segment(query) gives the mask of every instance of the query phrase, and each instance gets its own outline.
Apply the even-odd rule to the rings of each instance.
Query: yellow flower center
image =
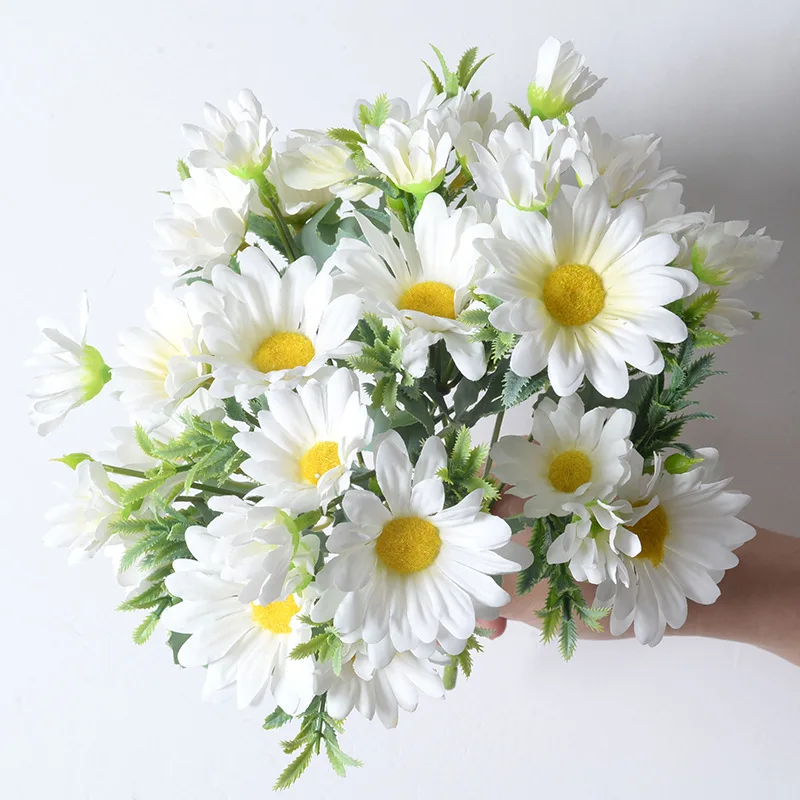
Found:
[[[425,520],[415,517],[398,517],[385,524],[377,540],[376,548],[379,558],[388,569],[404,575],[415,573],[427,568],[437,559],[441,546],[441,539],[437,527]]]
[[[556,490],[566,493],[572,493],[581,486],[591,480],[592,474],[591,460],[580,450],[571,450],[560,453],[550,464],[548,475],[551,484]]]
[[[411,310],[449,319],[455,319],[455,292],[451,287],[443,283],[434,281],[428,281],[415,284],[403,293],[397,307],[402,310]]]
[[[262,341],[252,358],[253,364],[260,372],[267,373],[278,370],[285,370],[307,365],[315,355],[314,345],[305,335],[295,332],[279,332],[268,337]]]
[[[627,528],[639,537],[642,549],[637,558],[648,558],[655,567],[659,566],[664,557],[665,541],[669,533],[669,524],[667,515],[662,505],[658,505],[640,520]]]
[[[258,626],[275,634],[287,634],[291,633],[290,619],[299,612],[300,608],[293,596],[289,596],[286,600],[273,602],[265,606],[251,603],[251,610],[253,619]]]
[[[590,267],[579,264],[564,264],[556,267],[548,276],[544,283],[543,300],[546,307],[551,316],[564,326],[578,326],[586,324],[595,318],[604,307],[606,293],[600,276]]]
[[[303,480],[308,483],[316,485],[322,475],[331,469],[341,465],[337,443],[333,441],[322,441],[317,443],[304,453],[300,460],[300,469]]]

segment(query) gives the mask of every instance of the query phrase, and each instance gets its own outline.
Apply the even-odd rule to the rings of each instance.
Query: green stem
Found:
[[[269,208],[275,221],[279,235],[286,251],[286,254],[290,261],[296,260],[300,254],[297,250],[294,244],[294,238],[278,205],[271,195],[268,181],[264,175],[260,175],[255,180],[261,202]]]
[[[487,457],[484,472],[484,479],[488,477],[492,465],[491,450],[492,446],[498,441],[505,413],[505,410],[501,410],[497,415],[494,426],[490,443],[490,451]]]
[[[207,484],[196,482],[192,482],[191,487],[200,491],[204,491],[218,495],[223,495],[244,496],[248,490],[242,491],[214,486]],[[114,474],[118,474],[141,479],[147,479],[148,477],[144,472],[137,470],[105,464],[102,465],[106,471]],[[185,471],[190,467],[178,468],[178,472]]]

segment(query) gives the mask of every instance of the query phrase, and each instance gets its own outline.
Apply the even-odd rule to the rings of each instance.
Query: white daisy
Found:
[[[681,201],[684,186],[677,182],[668,182],[659,185],[653,189],[645,193],[640,199],[644,206],[646,214],[645,233],[649,235],[657,233],[666,233],[680,237],[679,246],[683,247],[682,243],[685,239],[685,234],[696,226],[704,223],[707,218],[707,214],[700,212],[686,213],[685,207]],[[683,266],[680,252],[674,263]]]
[[[571,42],[562,43],[553,37],[549,37],[539,50],[535,80],[528,86],[528,101],[533,115],[546,119],[560,117],[572,109],[575,105],[592,97],[606,80],[597,78],[585,65],[585,57],[576,51]]]
[[[358,344],[348,340],[360,316],[361,302],[351,294],[331,300],[333,285],[331,277],[325,272],[318,274],[313,258],[304,256],[288,266],[282,275],[260,248],[248,247],[238,256],[240,275],[228,267],[218,266],[212,273],[213,287],[200,283],[192,284],[199,304],[207,309],[201,320],[201,334],[210,355],[202,357],[212,366],[213,382],[210,389],[213,396],[221,398],[234,396],[241,401],[256,397],[272,384],[278,382],[294,385],[318,372],[333,358],[342,358],[357,352]]]
[[[48,547],[66,547],[70,550],[68,560],[70,564],[92,557],[99,551],[112,535],[111,524],[119,518],[121,489],[110,480],[102,464],[91,460],[79,462],[75,470],[78,485],[73,489],[65,489],[70,496],[69,500],[49,511],[45,517],[52,526],[43,539]]]
[[[519,121],[511,123],[505,131],[493,130],[489,137],[487,147],[476,141],[473,146],[478,158],[470,167],[479,191],[489,196],[506,202],[523,210],[538,210],[548,206],[559,189],[561,175],[575,151],[575,142],[568,129],[557,122],[545,122],[535,117],[527,128]]]
[[[750,330],[755,316],[743,301],[736,298],[719,296],[716,300],[712,309],[704,318],[704,325],[711,330],[719,332],[728,337],[739,335]]]
[[[326,506],[349,488],[351,469],[356,457],[371,441],[373,426],[366,405],[361,399],[358,378],[351,370],[339,369],[323,382],[312,380],[292,391],[280,386],[267,391],[268,410],[258,414],[259,429],[235,434],[234,443],[251,457],[241,466],[245,473],[262,485],[255,491],[266,503],[299,513]]]
[[[548,217],[501,204],[497,211],[504,237],[475,243],[497,271],[479,283],[479,290],[505,301],[489,317],[496,328],[522,336],[512,352],[511,369],[519,376],[533,376],[546,368],[555,393],[564,396],[576,391],[585,377],[605,397],[618,398],[626,395],[629,383],[627,364],[652,375],[663,371],[664,359],[654,340],[675,343],[685,340],[688,331],[682,320],[662,306],[688,295],[697,288],[697,280],[687,270],[669,266],[679,249],[668,234],[644,236],[645,210],[639,201],[627,200],[617,210],[611,210],[604,182],[599,180],[579,191],[572,204],[561,192],[548,209]]]
[[[572,520],[551,544],[546,555],[547,561],[552,564],[569,563],[571,573],[577,581],[599,584],[607,579],[629,585],[630,575],[624,556],[635,557],[641,550],[641,544],[637,536],[622,526],[632,511],[629,501],[617,498],[614,490],[606,497],[591,502],[587,505],[565,503],[565,509],[573,514]]]
[[[377,714],[378,718],[386,728],[396,727],[400,709],[410,712],[416,710],[421,694],[435,698],[443,697],[445,691],[442,679],[429,660],[420,658],[409,652],[394,654],[386,667],[376,668],[367,655],[365,647],[362,643],[345,647],[342,669],[340,675],[334,675],[332,670],[328,670],[323,674],[318,689],[326,689],[326,712],[336,719],[345,719],[354,708],[370,721]]]
[[[111,371],[96,348],[85,343],[89,311],[88,298],[85,293],[81,299],[79,339],[74,339],[56,322],[44,319],[37,322],[45,339],[36,349],[33,356],[25,363],[38,370],[33,380],[34,386],[28,397],[33,401],[29,419],[40,435],[46,435],[60,426],[69,412],[87,402],[97,395],[111,378]]]
[[[203,353],[198,322],[184,301],[186,293],[180,291],[170,295],[157,290],[153,305],[145,312],[150,328],[133,328],[121,332],[119,354],[126,366],[117,368],[116,373],[121,382],[120,399],[136,421],[154,427],[164,423],[173,413],[180,403],[195,392],[208,377],[203,364],[195,358]]]
[[[307,145],[307,140],[302,134],[290,133],[285,142],[275,150],[274,156],[266,173],[267,178],[274,186],[278,195],[281,210],[284,216],[295,224],[301,224],[310,218],[316,212],[335,198],[329,186],[311,189],[302,189],[293,187],[286,182],[284,176],[285,169],[294,167],[297,157],[295,153]]]
[[[285,600],[289,595],[303,590],[313,577],[319,552],[319,537],[314,534],[307,534],[295,540],[276,509],[262,502],[256,504],[235,496],[219,496],[209,499],[209,507],[218,514],[204,530],[217,541],[213,559],[223,565],[219,573],[223,579],[242,584],[238,599],[245,603],[254,602],[264,605],[276,600]]]
[[[717,473],[718,452],[712,449],[697,450],[704,462],[685,473],[673,475],[661,470],[657,460],[654,473],[635,480],[642,470],[634,467],[633,478],[620,494],[633,505],[633,513],[624,527],[639,538],[642,548],[636,557],[627,559],[630,585],[608,579],[598,587],[595,603],[598,607],[612,607],[610,629],[613,635],[620,635],[633,624],[637,640],[652,647],[660,642],[667,625],[676,629],[684,625],[687,615],[687,598],[701,604],[712,604],[720,594],[718,584],[727,569],[735,567],[739,560],[732,551],[753,537],[756,530],[736,517],[750,500],[746,495],[725,490],[731,479],[719,480]]]
[[[691,265],[700,279],[715,286],[722,285],[740,286],[752,280],[757,279],[777,260],[782,243],[765,235],[762,229],[753,234],[746,235],[748,221],[714,222],[713,213],[708,215],[708,221],[689,236],[691,243]]]
[[[468,165],[475,161],[477,157],[474,145],[486,145],[491,132],[498,129],[497,116],[492,109],[492,97],[490,93],[473,94],[460,87],[456,95],[449,97],[443,94],[436,98],[431,113],[437,120],[437,126],[449,134],[459,159]]]
[[[168,590],[183,601],[165,610],[161,620],[169,631],[191,634],[178,653],[178,662],[185,667],[207,667],[203,695],[208,698],[235,691],[238,708],[259,704],[269,692],[282,710],[295,715],[307,707],[314,695],[314,659],[291,660],[289,655],[296,645],[310,639],[311,629],[297,618],[300,613],[307,613],[308,602],[296,595],[264,605],[242,602],[239,597],[247,582],[227,580],[220,575],[224,567],[217,555],[218,540],[201,528],[193,527],[186,532],[186,543],[195,559],[179,559],[173,563],[175,571],[165,580]]]
[[[449,213],[442,196],[431,194],[426,197],[411,234],[393,218],[391,234],[384,234],[362,215],[357,216],[366,241],[343,238],[329,261],[346,275],[341,284],[342,290],[357,293],[369,308],[383,317],[400,323],[409,334],[403,362],[411,374],[419,377],[426,369],[428,347],[442,339],[463,376],[476,381],[486,372],[486,357],[483,343],[472,341],[470,328],[456,319],[471,301],[471,288],[481,273],[481,258],[472,245],[475,238],[492,236],[492,227],[479,222],[475,208],[463,208]]]
[[[578,126],[577,136],[579,144],[572,163],[580,185],[588,185],[601,176],[606,180],[611,206],[616,207],[627,198],[640,198],[656,188],[682,177],[674,168],[660,168],[661,152],[661,138],[655,135],[634,135],[618,138],[602,132],[595,118],[590,118]]]
[[[208,128],[185,124],[182,128],[184,135],[193,148],[189,155],[189,162],[196,167],[207,168],[223,167],[244,178],[252,178],[263,174],[271,158],[271,141],[274,131],[272,124],[264,114],[260,103],[250,90],[239,91],[237,98],[228,103],[230,117],[208,103],[203,108]]]
[[[424,195],[436,189],[442,182],[452,145],[450,134],[442,131],[435,125],[431,117],[427,116],[415,121],[413,127],[390,118],[378,128],[368,125],[365,130],[366,143],[362,148],[366,158],[398,187],[412,194]]]
[[[499,479],[512,485],[508,492],[526,499],[524,512],[528,517],[537,518],[553,514],[560,516],[570,513],[570,504],[585,504],[604,497],[630,476],[627,456],[631,449],[629,438],[634,420],[634,414],[627,409],[595,408],[585,412],[583,402],[575,395],[561,398],[557,406],[550,398],[543,398],[533,414],[532,441],[524,436],[504,436],[492,447],[493,471]]]
[[[284,183],[292,189],[304,192],[314,192],[328,190],[333,195],[352,202],[380,193],[379,189],[368,184],[352,184],[351,180],[359,175],[352,162],[350,150],[320,132],[311,130],[293,131],[293,147],[282,154],[281,173]]]
[[[477,611],[495,611],[507,603],[509,596],[490,576],[517,571],[531,562],[528,550],[510,541],[511,530],[505,521],[481,511],[483,490],[477,490],[453,507],[444,509],[444,486],[437,474],[448,461],[442,440],[433,436],[426,441],[414,468],[401,437],[392,430],[381,442],[376,453],[376,476],[387,505],[369,490],[351,490],[344,496],[343,509],[349,521],[335,526],[326,544],[333,556],[317,577],[317,585],[324,590],[329,588],[346,593],[333,616],[334,624],[344,638],[356,636],[368,643],[380,643],[388,636],[393,647],[400,653],[437,640],[441,628],[462,642],[473,633]]]
[[[218,264],[227,264],[244,242],[247,215],[255,199],[252,184],[235,176],[223,169],[208,170],[193,168],[190,177],[182,182],[180,189],[169,193],[173,203],[172,216],[158,219],[153,224],[162,241],[157,246],[161,256],[168,264],[165,272],[170,275],[180,275],[190,272],[208,278],[213,267]]]

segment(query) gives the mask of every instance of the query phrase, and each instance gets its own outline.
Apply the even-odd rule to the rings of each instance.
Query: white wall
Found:
[[[416,97],[430,40],[452,57],[474,42],[495,55],[479,79],[500,100],[522,101],[539,45],[548,34],[573,39],[608,85],[589,107],[612,132],[659,131],[664,135],[666,158],[687,174],[686,199],[694,209],[716,205],[720,218],[749,218],[786,242],[780,264],[746,296],[766,317],[754,333],[729,345],[719,362],[732,373],[709,384],[701,398],[721,419],[694,428],[694,441],[719,446],[738,486],[755,496],[748,516],[759,524],[797,534],[800,301],[800,161],[797,150],[800,7],[796,2],[581,0],[545,4],[511,0],[293,3],[255,2],[118,2],[5,0],[0,11],[0,219],[4,254],[0,295],[4,439],[0,568],[0,794],[10,800],[214,800],[265,797],[283,761],[275,735],[260,730],[260,714],[200,703],[201,673],[179,671],[158,641],[139,649],[128,640],[135,619],[112,611],[120,596],[103,561],[67,571],[64,554],[42,548],[43,511],[53,500],[49,482],[65,476],[47,457],[100,445],[119,412],[109,398],[75,414],[65,429],[42,443],[24,423],[22,362],[37,341],[33,319],[42,312],[74,321],[79,289],[88,288],[93,301],[92,340],[111,356],[117,328],[139,323],[159,274],[150,252],[151,219],[166,208],[155,190],[175,186],[174,160],[183,151],[179,123],[198,120],[204,99],[220,104],[243,85],[252,87],[282,128],[347,124],[352,100],[386,91]],[[563,797],[619,800],[797,798],[800,670],[744,645],[671,639],[652,652],[631,642],[585,643],[572,664],[563,665],[554,649],[540,646],[535,631],[514,626],[479,659],[473,679],[440,703],[429,701],[391,733],[354,719],[345,746],[367,763],[343,783],[320,762],[288,796],[338,798]]]

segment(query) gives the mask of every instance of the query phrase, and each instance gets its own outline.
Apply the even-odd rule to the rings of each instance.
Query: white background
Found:
[[[168,207],[156,191],[176,186],[175,158],[183,152],[179,123],[199,120],[204,99],[220,105],[243,85],[255,90],[280,128],[347,125],[353,100],[384,92],[416,98],[431,40],[453,59],[469,44],[497,54],[479,75],[478,85],[493,90],[496,100],[522,102],[540,44],[548,34],[573,39],[608,85],[586,108],[614,133],[660,131],[667,160],[687,175],[685,197],[692,210],[716,206],[720,219],[749,218],[786,242],[780,263],[746,298],[766,316],[753,333],[728,345],[719,361],[732,374],[713,380],[700,399],[721,418],[692,429],[693,442],[719,446],[738,487],[752,493],[751,521],[797,534],[800,302],[800,159],[797,148],[800,5],[794,2],[698,2],[471,0],[447,3],[434,0],[295,2],[118,2],[4,0],[0,12],[0,221],[3,251],[0,317],[3,364],[2,547],[0,551],[0,795],[11,800],[214,800],[265,797],[283,762],[276,735],[260,730],[262,713],[200,703],[201,671],[181,672],[158,640],[138,649],[128,639],[136,620],[112,610],[120,598],[105,560],[67,570],[64,553],[42,548],[43,512],[53,501],[52,480],[71,477],[48,457],[103,445],[107,427],[123,417],[110,397],[73,414],[64,430],[41,442],[25,423],[23,360],[38,341],[33,319],[45,312],[75,326],[79,289],[88,288],[93,304],[91,339],[113,363],[118,328],[140,323],[159,274],[151,253],[151,219]],[[354,718],[344,744],[367,763],[343,783],[320,761],[288,796],[338,798],[565,797],[590,800],[797,798],[800,734],[800,670],[748,646],[686,639],[666,641],[654,652],[631,642],[585,643],[568,666],[529,629],[513,626],[480,658],[473,678],[442,702],[427,701],[392,733]]]

